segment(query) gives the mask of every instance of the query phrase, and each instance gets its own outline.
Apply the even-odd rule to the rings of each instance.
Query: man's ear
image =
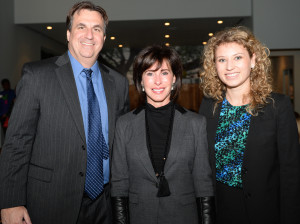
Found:
[[[67,31],[67,41],[69,42],[70,35],[70,31],[68,29]]]

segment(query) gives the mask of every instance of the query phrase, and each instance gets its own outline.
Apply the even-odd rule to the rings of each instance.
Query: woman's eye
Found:
[[[145,74],[148,76],[152,76],[154,74],[150,72],[149,72]]]
[[[240,60],[242,57],[241,56],[237,56],[236,59],[236,60]]]
[[[161,73],[164,75],[168,75],[170,73],[166,72]]]
[[[225,59],[219,59],[218,62],[225,62]]]

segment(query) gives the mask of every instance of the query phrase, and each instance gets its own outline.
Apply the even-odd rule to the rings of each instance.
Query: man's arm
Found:
[[[8,223],[15,218],[23,217],[31,223],[24,205],[26,205],[28,165],[30,161],[32,148],[35,136],[39,115],[39,106],[37,98],[35,95],[38,87],[37,82],[33,77],[33,73],[29,65],[23,67],[23,75],[17,87],[17,98],[10,118],[9,125],[6,135],[5,142],[3,146],[0,158],[0,209],[4,209],[1,212],[4,223]],[[6,210],[5,208],[11,208]]]

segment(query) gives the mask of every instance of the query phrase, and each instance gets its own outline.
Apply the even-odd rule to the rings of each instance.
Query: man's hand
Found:
[[[20,207],[15,207],[4,209],[1,210],[1,214],[2,222],[4,224],[32,224],[28,213],[26,208],[23,206],[18,206]]]

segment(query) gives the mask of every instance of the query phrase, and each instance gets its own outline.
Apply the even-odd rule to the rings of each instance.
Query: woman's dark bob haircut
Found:
[[[154,46],[149,46],[143,49],[136,57],[133,66],[133,80],[137,90],[139,92],[140,96],[144,98],[146,94],[142,90],[142,85],[141,85],[143,73],[153,65],[157,62],[158,64],[156,69],[158,70],[161,67],[164,60],[168,63],[173,73],[176,78],[176,80],[173,87],[173,91],[171,93],[170,100],[175,100],[178,95],[181,87],[182,79],[182,71],[183,73],[182,64],[180,58],[177,52],[173,48],[157,45],[152,45]]]

